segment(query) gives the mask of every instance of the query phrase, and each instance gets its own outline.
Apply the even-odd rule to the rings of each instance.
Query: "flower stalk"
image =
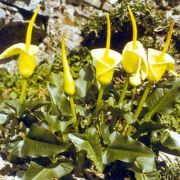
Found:
[[[135,87],[134,86],[132,92],[131,105],[131,110],[133,107],[133,102],[135,98],[137,92],[137,88]]]
[[[69,96],[71,110],[73,118],[73,123],[75,131],[76,132],[78,132],[78,126],[77,121],[78,123],[77,119],[75,106],[73,96]]]
[[[145,101],[146,101],[148,94],[150,90],[152,84],[150,83],[149,82],[146,86],[143,94],[140,101],[136,111],[135,112],[134,116],[135,122],[137,120],[140,114]]]
[[[96,110],[98,111],[99,108],[102,102],[102,98],[104,93],[104,88],[102,85],[101,88],[100,88],[97,100],[96,105]]]
[[[129,81],[129,74],[127,74],[127,77],[125,82],[124,82],[122,91],[120,97],[118,104],[121,104],[123,101],[126,95],[127,89],[128,89]]]
[[[22,82],[22,86],[20,95],[19,100],[21,104],[23,104],[25,99],[27,87],[28,84],[27,79],[23,79]]]

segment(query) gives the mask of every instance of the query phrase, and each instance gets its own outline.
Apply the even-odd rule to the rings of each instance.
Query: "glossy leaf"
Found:
[[[23,139],[17,142],[11,144],[9,148],[8,148],[10,153],[15,156],[20,157],[24,157],[28,156],[33,157],[45,157],[52,156],[55,154],[61,153],[67,149],[69,145],[68,144],[64,144],[58,145],[44,142],[31,139],[32,138],[24,137]]]
[[[86,96],[88,91],[91,87],[94,79],[94,73],[92,67],[90,65],[86,65],[79,73],[79,76],[77,80],[76,81],[76,89],[77,93],[76,94],[80,97],[82,98]]]
[[[55,86],[51,84],[48,84],[48,89],[51,100],[53,104],[54,110],[55,108],[57,112],[58,109],[62,114],[62,115],[69,116],[67,115],[71,116],[71,112],[69,102],[67,98],[64,93],[60,92],[58,88]]]
[[[160,177],[160,173],[159,175],[158,171],[156,171],[148,173],[140,173],[136,171],[133,172],[135,172],[135,176],[137,180],[157,180],[161,179]]]
[[[60,121],[58,117],[54,115],[50,115],[48,113],[45,117],[45,119],[48,123],[50,130],[53,132],[59,131],[64,132],[71,123],[72,125],[72,121],[71,120],[67,121]]]
[[[140,123],[136,125],[137,132],[135,133],[138,134],[148,132],[159,130],[167,127],[166,126],[166,125],[159,123],[158,123],[151,121],[146,121],[144,122],[140,124]]]
[[[62,91],[63,89],[63,73],[57,74],[56,74],[52,72],[51,75],[51,83],[57,87],[58,87],[58,89]]]
[[[98,170],[98,171],[102,172],[103,168],[102,157],[102,150],[101,146],[100,141],[97,130],[95,128],[91,128],[86,131],[85,136],[80,136],[73,134],[69,134],[69,137],[71,141],[75,146],[78,150],[78,151],[85,150],[87,153],[87,157],[92,160]]]
[[[180,154],[180,134],[177,133],[172,131],[166,130],[162,133],[161,138],[161,140],[160,140],[163,146],[164,146],[170,149],[174,150],[178,150]]]
[[[139,157],[137,158],[136,159],[135,164],[138,168],[142,170],[142,173],[149,173],[155,171],[156,169],[155,159],[150,157],[151,158],[145,157]]]
[[[101,123],[101,127],[100,125],[101,130],[101,134],[105,144],[108,144],[106,145],[110,144],[110,139],[109,138],[110,134],[108,125],[104,124],[106,123]]]
[[[103,153],[103,160],[104,164],[108,164],[116,160],[120,160],[125,162],[129,162],[133,163],[134,162],[140,157],[154,158],[155,156],[155,155],[152,151],[139,141],[135,140],[129,136],[120,134],[116,132],[114,132],[109,136],[110,143]]]
[[[147,104],[150,111],[150,112],[148,115],[150,114],[151,116],[155,114],[154,113],[158,112],[165,113],[171,112],[172,108],[174,108],[174,104],[175,100],[179,95],[180,97],[180,78],[177,78],[172,81],[168,81],[168,82],[162,84],[162,87],[157,87],[153,93],[151,94],[147,100]]]
[[[62,163],[54,167],[50,167],[46,168],[43,167],[38,165],[38,164],[31,162],[30,167],[25,173],[22,178],[22,180],[38,180],[43,179],[45,180],[57,178],[58,179],[68,174],[72,171],[73,167],[72,164],[68,163]]]
[[[50,131],[49,130],[42,127],[34,124],[34,126],[33,124],[30,128],[29,134],[28,132],[28,137],[32,139],[44,142],[53,144],[60,145],[60,142],[58,138]]]

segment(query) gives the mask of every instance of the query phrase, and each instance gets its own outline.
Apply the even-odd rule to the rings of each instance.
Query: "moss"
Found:
[[[63,71],[62,65],[61,62],[61,57],[57,54],[54,62],[51,64],[44,60],[36,67],[35,71],[32,76],[29,80],[28,83],[27,100],[36,99],[45,99],[47,94],[48,94],[47,89],[47,82],[49,82],[51,78],[51,72],[57,73],[57,74]],[[16,73],[15,72],[10,74],[5,69],[1,69],[0,74],[0,91],[4,99],[14,99],[18,98],[21,90],[21,85],[22,77],[20,76]],[[83,47],[76,51],[71,51],[69,55],[68,56],[69,64],[70,64],[73,76],[76,79],[78,76],[79,72],[85,64],[91,61],[92,61],[90,53],[88,49]]]

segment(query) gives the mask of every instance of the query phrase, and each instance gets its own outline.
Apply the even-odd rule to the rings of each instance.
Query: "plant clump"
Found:
[[[113,24],[122,16],[117,15],[117,19],[111,19],[111,14],[106,14],[106,19],[102,18],[106,26],[101,31],[102,40],[106,33],[106,44],[100,48],[99,43],[95,41],[96,45],[90,50],[86,47],[81,49],[77,52],[71,52],[67,57],[66,50],[66,37],[64,32],[62,39],[61,52],[52,66],[45,61],[36,67],[35,54],[30,47],[38,48],[30,44],[33,26],[39,7],[35,12],[28,26],[26,43],[12,46],[0,54],[0,60],[15,54],[20,54],[18,58],[19,65],[17,68],[21,77],[16,76],[13,78],[9,75],[3,79],[6,84],[1,83],[2,88],[9,88],[13,96],[1,97],[0,112],[0,147],[7,152],[7,160],[14,163],[27,165],[27,169],[22,176],[23,180],[40,179],[72,179],[78,177],[102,179],[156,179],[163,178],[162,171],[168,166],[162,166],[158,158],[162,152],[180,157],[180,137],[178,124],[170,117],[179,118],[180,79],[179,74],[175,72],[175,59],[168,52],[170,45],[174,24],[173,20],[168,26],[168,31],[162,47],[155,46],[147,48],[141,41],[141,36],[137,32],[148,34],[151,31],[141,25],[139,13],[148,13],[140,3],[135,4],[131,10],[131,5],[125,6],[122,0],[123,11],[118,11],[120,15],[127,10],[127,16],[121,23],[127,23],[126,29],[117,31],[129,39],[118,39],[126,44],[121,53],[117,49],[113,51],[111,44],[117,44],[118,49],[120,44],[111,38],[116,35]],[[166,177],[172,177],[175,166],[171,166]],[[116,78],[123,80],[118,88]],[[123,69],[123,75],[120,69],[116,69],[120,63]],[[145,16],[151,18],[151,12]],[[137,4],[140,9],[135,11]],[[102,27],[98,25],[97,32]],[[133,26],[129,25],[129,18]],[[152,18],[152,27],[154,22]],[[164,76],[169,73],[165,79]]]

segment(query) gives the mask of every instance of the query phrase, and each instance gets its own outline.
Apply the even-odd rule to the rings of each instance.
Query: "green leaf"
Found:
[[[95,128],[91,128],[87,130],[85,134],[85,137],[79,136],[74,134],[70,134],[68,135],[72,143],[77,147],[78,151],[85,150],[87,153],[87,157],[93,161],[95,165],[98,170],[98,171],[102,172],[103,168],[102,157],[102,150],[101,146],[100,141],[97,130]]]
[[[64,132],[71,123],[72,125],[72,121],[71,120],[67,121],[60,121],[58,117],[54,115],[52,115],[46,114],[45,117],[45,119],[48,123],[50,130],[53,132],[59,131]]]
[[[136,171],[133,172],[135,172],[135,176],[137,180],[160,180],[160,178],[161,180],[160,175],[158,171],[154,171],[149,173],[140,173]]]
[[[101,127],[100,131],[101,129],[101,134],[105,144],[110,144],[109,135],[110,137],[109,126],[104,123],[101,123],[100,129]]]
[[[57,74],[56,74],[52,72],[51,73],[51,83],[57,87],[58,87],[58,89],[62,91],[63,89],[63,73]]]
[[[87,94],[88,90],[91,88],[93,80],[94,80],[94,73],[92,67],[90,65],[86,65],[79,73],[79,76],[77,80],[76,81],[76,93],[79,97],[84,98]]]
[[[15,99],[17,100],[12,100],[8,101],[6,105],[8,107],[6,108],[12,109],[10,110],[16,114],[16,115],[20,115],[24,107],[20,104],[19,100]]]
[[[141,157],[154,158],[155,156],[155,154],[148,148],[143,144],[140,142],[135,140],[129,136],[120,134],[116,132],[113,132],[110,136],[109,138],[110,142],[103,154],[103,160],[104,164],[108,164],[116,160],[121,160],[121,161],[134,163],[137,159],[137,158]]]
[[[161,137],[160,142],[161,140],[162,145],[170,149],[174,150],[178,150],[180,154],[180,134],[177,133],[172,131],[166,130],[162,133]]]
[[[72,171],[73,167],[72,164],[68,163],[62,163],[54,167],[51,167],[45,168],[33,162],[31,162],[30,167],[25,173],[22,178],[22,180],[40,180],[40,179],[44,180],[48,180],[56,178],[58,179],[68,174]]]
[[[151,158],[147,157],[137,157],[135,163],[135,164],[138,168],[142,170],[143,173],[149,173],[155,171],[156,169],[155,159],[150,157]]]
[[[49,130],[35,124],[33,124],[30,128],[30,130],[28,134],[28,137],[35,140],[44,142],[53,144],[60,145],[60,142],[58,138],[50,131]]]
[[[169,81],[162,84],[162,86],[156,88],[154,92],[151,94],[147,100],[147,104],[150,111],[147,115],[148,116],[152,117],[156,112],[167,113],[172,112],[170,111],[174,108],[174,104],[177,97],[180,96],[180,78],[177,78],[172,81]]]
[[[55,154],[57,154],[65,151],[69,146],[70,145],[63,143],[65,144],[57,145],[48,143],[34,140],[27,137],[24,137],[23,139],[17,142],[11,144],[9,148],[8,148],[10,153],[15,156],[20,157],[24,157],[28,156],[33,157],[45,157],[52,156]]]
[[[70,105],[68,100],[64,93],[60,91],[59,90],[57,87],[51,84],[48,84],[48,91],[51,99],[52,105],[53,103],[53,108],[55,111],[56,113],[58,110],[63,114],[61,115],[67,116],[71,116]]]
[[[136,134],[138,134],[146,132],[146,133],[149,132],[162,129],[167,127],[166,126],[166,125],[159,123],[158,123],[151,121],[145,121],[145,122],[137,124],[136,128],[137,130]]]

